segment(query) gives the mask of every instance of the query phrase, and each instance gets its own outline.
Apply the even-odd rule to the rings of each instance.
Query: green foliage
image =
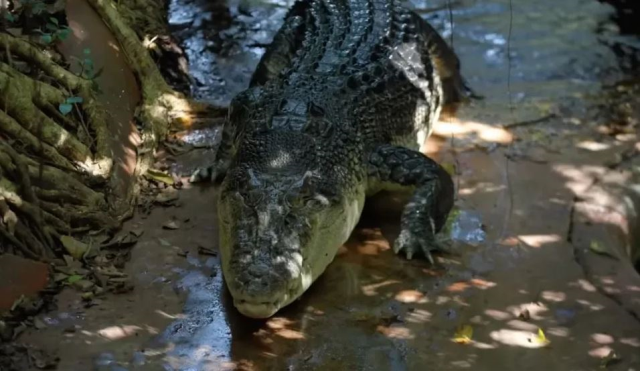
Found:
[[[60,26],[59,22],[55,17],[50,17],[45,27],[45,31],[38,30],[41,34],[41,41],[45,44],[49,44],[65,40],[68,36],[71,30],[66,26]]]
[[[79,63],[81,68],[80,77],[84,78],[91,81],[93,90],[98,93],[102,93],[98,85],[96,79],[103,73],[103,68],[95,69],[95,64],[91,56],[91,51],[88,47],[83,50],[83,56],[81,59],[75,58]]]
[[[58,108],[60,112],[64,115],[66,115],[70,113],[71,112],[73,108],[73,104],[80,104],[84,101],[81,97],[77,97],[76,96],[72,97],[68,97],[64,102],[60,104]]]

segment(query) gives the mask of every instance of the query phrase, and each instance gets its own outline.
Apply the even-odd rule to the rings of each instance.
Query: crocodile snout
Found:
[[[295,261],[280,258],[276,261],[270,261],[265,259],[255,258],[250,261],[243,259],[243,264],[236,264],[235,277],[228,285],[234,301],[234,306],[244,315],[254,318],[268,318],[291,301],[291,297],[297,290],[300,280],[300,269],[291,269],[297,265]]]

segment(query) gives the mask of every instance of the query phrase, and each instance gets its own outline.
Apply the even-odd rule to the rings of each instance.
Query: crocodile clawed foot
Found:
[[[436,239],[436,237],[429,233],[415,233],[405,228],[396,239],[393,250],[397,254],[404,250],[405,255],[408,260],[411,260],[414,255],[419,252],[422,252],[432,265],[436,265],[431,253],[432,251],[447,251],[444,241]]]
[[[214,182],[218,175],[217,169],[215,165],[210,166],[197,168],[192,174],[189,179],[190,184],[191,183]]]

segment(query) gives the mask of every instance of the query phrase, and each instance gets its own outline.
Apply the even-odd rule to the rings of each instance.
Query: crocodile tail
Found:
[[[311,6],[311,1],[305,0],[300,1],[296,1],[286,15],[282,26],[274,36],[273,40],[258,64],[250,82],[251,87],[266,84],[268,81],[277,77],[284,71],[288,69],[293,65],[296,54],[302,43],[304,38],[306,26],[306,19],[309,15],[308,11]]]
[[[481,99],[481,96],[475,94],[466,82],[460,71],[460,62],[457,56],[453,50],[433,27],[416,13],[413,12],[416,24],[419,25],[420,31],[425,38],[427,48],[431,61],[435,68],[442,83],[443,95],[443,106],[448,106],[457,107],[458,104],[469,102],[471,98]]]

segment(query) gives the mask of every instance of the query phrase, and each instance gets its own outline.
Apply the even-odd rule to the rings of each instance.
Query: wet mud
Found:
[[[634,187],[639,146],[636,130],[629,117],[612,131],[613,118],[607,112],[613,83],[629,76],[609,40],[637,42],[631,35],[620,34],[613,7],[596,1],[572,0],[558,2],[513,0],[513,28],[509,37],[509,2],[495,0],[454,2],[450,15],[443,2],[412,3],[455,47],[470,85],[486,98],[459,109],[457,117],[442,121],[422,150],[455,171],[457,190],[456,212],[447,232],[452,240],[452,253],[438,256],[436,267],[418,258],[410,261],[393,254],[388,243],[397,236],[400,211],[406,196],[386,194],[369,200],[358,228],[326,271],[302,298],[265,321],[248,320],[234,311],[219,268],[215,187],[184,185],[175,207],[154,208],[149,215],[137,215],[125,228],[144,230],[126,268],[136,287],[132,293],[106,297],[89,305],[74,290],[66,290],[58,297],[58,310],[41,316],[42,327],[23,334],[24,340],[59,354],[61,370],[485,370],[596,370],[605,362],[611,369],[640,370],[640,277],[632,267],[637,255]],[[230,1],[173,0],[169,19],[189,58],[194,84],[191,92],[200,99],[223,104],[246,86],[261,54],[286,13],[287,3]],[[173,168],[185,174],[208,160],[220,138],[217,126],[179,134],[187,142],[207,147],[178,157]],[[168,219],[180,223],[177,229],[162,228]],[[622,108],[634,98],[631,93],[626,101],[616,100]],[[468,338],[461,341],[460,328],[466,328]]]

